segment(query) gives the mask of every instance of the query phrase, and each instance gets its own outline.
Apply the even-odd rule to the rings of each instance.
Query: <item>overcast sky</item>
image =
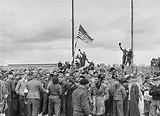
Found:
[[[0,0],[0,65],[4,64],[15,63],[54,63],[60,61],[71,61],[71,31],[72,27],[71,22],[71,0]],[[78,44],[77,49],[79,48],[83,51],[85,51],[89,60],[96,63],[100,63],[111,64],[116,63],[121,64],[122,51],[120,51],[118,44],[120,42],[122,43],[122,47],[129,49],[130,47],[130,0],[74,0],[75,6],[74,12],[75,20],[75,41],[76,39],[79,24],[81,24],[83,27],[94,40],[93,44],[91,45],[85,43],[78,39]],[[160,0],[134,0],[134,64],[150,64],[151,57],[156,57],[160,56]],[[75,51],[78,53],[78,50]]]

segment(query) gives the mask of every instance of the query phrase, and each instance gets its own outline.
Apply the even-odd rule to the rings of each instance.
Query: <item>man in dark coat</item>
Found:
[[[15,90],[17,84],[20,78],[19,74],[17,74],[16,73],[15,78],[12,83],[12,91],[13,95],[12,104],[13,113],[12,116],[19,116],[19,97]]]
[[[8,92],[7,103],[8,107],[6,111],[5,110],[5,115],[8,116],[12,116],[12,83],[13,79],[12,81],[13,77],[13,74],[10,72],[9,71],[6,82],[5,85],[6,83],[6,88]]]
[[[72,99],[72,95],[73,91],[78,87],[75,85],[75,80],[72,78],[74,77],[70,77],[68,80],[69,88],[67,92],[66,101],[66,116],[73,116],[73,110]]]
[[[127,112],[126,116],[140,116],[139,105],[138,107],[139,95],[139,91],[138,86],[134,83],[132,81],[132,77],[130,76],[127,77],[128,83],[128,94],[127,98],[128,96]]]
[[[66,86],[68,86],[65,79],[63,75],[59,75],[58,79],[59,77],[59,84],[61,85],[62,89],[61,102],[61,115],[64,116],[66,113],[66,92],[68,87]]]

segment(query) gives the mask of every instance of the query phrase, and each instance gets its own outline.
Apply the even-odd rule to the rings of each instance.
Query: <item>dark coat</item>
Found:
[[[9,79],[6,81],[6,85],[5,85],[8,92],[7,103],[8,107],[6,111],[5,110],[5,115],[8,116],[12,116],[12,85],[11,87],[12,83],[12,81],[13,80]]]
[[[73,112],[72,99],[72,95],[73,91],[78,87],[75,85],[70,88],[69,89],[67,93],[66,100],[66,116],[73,116]]]
[[[137,85],[135,84],[133,84],[131,88],[130,95],[129,109],[129,115],[127,116],[140,116],[139,105],[138,107],[139,94],[139,90]]]
[[[19,101],[18,100],[19,98],[15,90],[15,88],[17,84],[18,81],[15,79],[14,81],[13,79],[12,86],[12,94],[13,92],[12,105],[13,111],[15,112],[19,111]]]

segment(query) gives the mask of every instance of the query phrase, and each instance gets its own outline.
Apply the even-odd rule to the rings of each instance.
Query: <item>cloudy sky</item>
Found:
[[[54,63],[60,61],[64,62],[65,60],[71,61],[71,31],[72,27],[71,22],[71,0],[0,0],[0,64],[19,63]],[[96,63],[100,63],[111,64],[116,63],[120,64],[121,62],[122,51],[119,50],[118,43],[121,42],[123,47],[129,49],[130,47],[130,0],[75,0],[75,41],[78,29],[80,23],[84,28],[94,40],[93,44],[91,45],[85,43],[78,39],[78,44],[77,49],[80,48],[81,50],[86,52],[88,59]],[[160,56],[160,0],[134,0],[134,64],[149,64],[152,57],[156,57]],[[78,50],[75,51],[78,53]]]

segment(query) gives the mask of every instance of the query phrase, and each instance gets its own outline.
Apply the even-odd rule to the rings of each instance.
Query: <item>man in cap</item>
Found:
[[[114,109],[114,115],[117,116],[124,116],[123,109],[123,102],[127,94],[126,93],[125,89],[120,83],[120,79],[116,78],[115,81],[115,90],[113,100],[114,98],[114,106],[113,111]]]
[[[153,96],[152,97],[150,108],[150,112],[151,116],[157,116],[158,114],[157,115],[157,110],[159,110],[160,112],[160,77],[155,77],[151,80],[153,80],[154,85],[151,86],[151,90],[149,91],[149,95]]]
[[[73,116],[92,116],[90,115],[91,111],[89,105],[88,96],[86,95],[88,95],[86,90],[88,86],[89,82],[86,78],[84,78],[80,80],[80,84],[78,88],[75,90],[74,91],[72,94],[73,102]]]
[[[75,89],[77,89],[77,87],[75,83],[74,77],[70,76],[68,80],[68,84],[69,86],[66,97],[66,116],[73,116],[73,112],[72,99],[72,94]]]

